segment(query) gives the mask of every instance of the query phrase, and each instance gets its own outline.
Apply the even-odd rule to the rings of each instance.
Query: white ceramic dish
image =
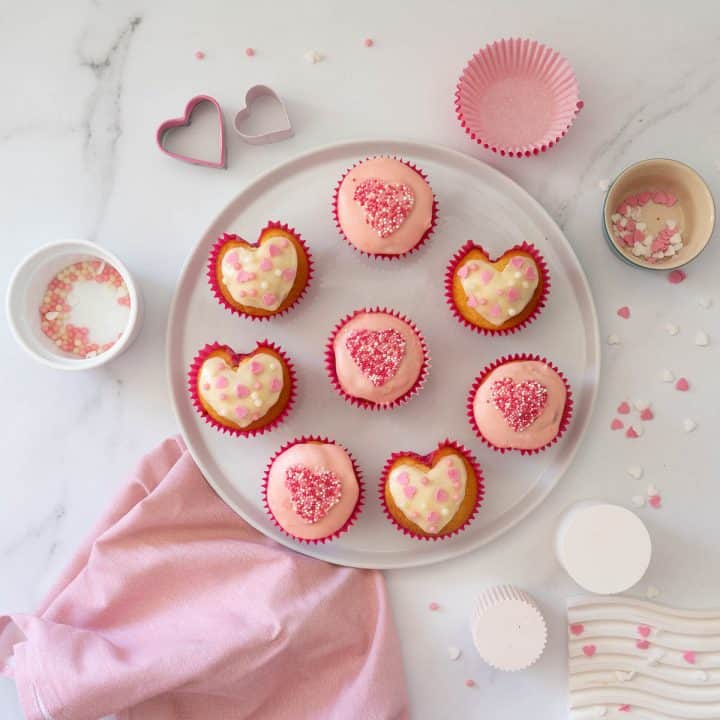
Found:
[[[444,147],[409,142],[365,140],[332,145],[302,155],[261,176],[236,197],[208,228],[185,264],[170,311],[168,331],[168,372],[172,398],[186,443],[211,485],[232,508],[263,533],[300,552],[335,563],[361,567],[394,568],[426,564],[463,554],[498,537],[538,506],[566,471],[587,428],[598,384],[600,353],[596,313],[585,275],[562,232],[542,207],[511,180],[484,163]],[[365,476],[366,504],[355,526],[338,540],[317,546],[297,543],[280,532],[268,519],[261,504],[261,479],[268,459],[282,443],[302,434],[328,435],[352,450]],[[386,261],[362,257],[339,238],[330,213],[333,188],[343,171],[355,161],[374,154],[398,154],[426,171],[439,203],[439,221],[433,237],[418,252],[400,260]],[[324,344],[336,320],[356,308],[376,305],[393,307],[415,320],[428,342],[432,365],[424,390],[404,406],[388,412],[370,412],[351,407],[336,395],[326,376],[323,361]],[[538,352],[557,363],[571,383],[576,408],[568,431],[557,445],[537,456],[501,455],[485,448],[474,436],[465,416],[465,398],[476,374],[496,357],[515,352]],[[280,343],[291,356],[299,373],[299,400],[286,421],[273,432],[250,439],[228,437],[207,426],[193,408],[187,390],[187,370],[197,350],[215,339],[244,352],[265,337]],[[475,453],[485,472],[486,497],[474,523],[456,537],[436,542],[416,541],[399,533],[383,516],[377,497],[379,474],[388,455],[396,450],[430,451],[446,436],[461,442]],[[443,293],[444,269],[451,256],[469,238],[479,241],[494,254],[525,239],[536,244],[549,263],[552,285],[547,307],[536,321],[522,332],[502,338],[481,337],[458,324],[445,304]],[[277,320],[260,323],[233,316],[218,304],[206,283],[206,262],[211,245],[221,232],[234,232],[252,241],[269,219],[285,221],[299,230],[310,246],[316,266],[312,287],[297,308]]]
[[[113,254],[104,248],[86,240],[69,239],[50,243],[41,247],[26,257],[16,269],[10,280],[7,296],[7,311],[10,327],[17,342],[32,356],[41,363],[56,369],[74,371],[94,368],[106,364],[126,350],[136,337],[142,323],[142,305],[140,293],[126,266]],[[80,358],[59,352],[53,343],[42,333],[38,310],[48,283],[56,273],[72,263],[97,258],[111,265],[119,272],[127,287],[130,300],[130,311],[127,323],[122,334],[110,349],[91,358]]]

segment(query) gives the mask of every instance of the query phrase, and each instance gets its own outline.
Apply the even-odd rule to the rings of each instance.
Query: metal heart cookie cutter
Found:
[[[199,95],[190,99],[185,107],[184,116],[177,118],[169,119],[161,123],[156,132],[156,141],[159,148],[162,152],[171,157],[189,163],[212,168],[226,168],[226,150],[223,117],[220,105],[216,99],[208,95]],[[205,102],[212,104],[217,112],[219,131],[219,160],[206,160],[171,151],[165,145],[165,139],[168,132],[174,129],[191,126],[193,112],[198,105]]]
[[[293,130],[286,107],[282,99],[271,87],[264,85],[255,85],[248,89],[245,96],[245,106],[236,113],[234,120],[234,128],[244,142],[254,145],[261,145],[285,140],[293,136]],[[261,97],[271,97],[282,111],[283,118],[282,125],[276,129],[256,134],[245,133],[241,128],[242,124],[251,114],[251,105]]]

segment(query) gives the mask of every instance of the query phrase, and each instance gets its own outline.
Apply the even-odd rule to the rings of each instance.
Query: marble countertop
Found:
[[[650,156],[674,157],[696,167],[720,198],[720,62],[717,5],[711,0],[683,7],[665,0],[624,3],[533,2],[493,3],[367,0],[363,2],[262,3],[77,0],[55,4],[31,0],[4,4],[0,41],[4,105],[0,125],[3,233],[0,248],[0,291],[4,295],[11,270],[31,249],[56,238],[86,236],[123,257],[141,285],[148,308],[142,333],[130,351],[107,367],[83,374],[61,374],[33,363],[14,343],[6,324],[0,324],[5,421],[0,446],[6,464],[0,494],[0,609],[27,612],[38,602],[143,452],[177,429],[165,383],[164,334],[169,303],[182,263],[207,223],[254,175],[304,150],[334,141],[359,137],[397,137],[444,144],[482,158],[515,179],[547,208],[568,236],[588,274],[598,308],[603,337],[616,332],[622,344],[603,347],[602,386],[591,429],[569,473],[537,512],[495,543],[463,558],[436,566],[386,574],[402,640],[414,718],[526,717],[564,718],[566,705],[565,598],[578,591],[553,559],[552,534],[558,515],[575,500],[596,497],[626,505],[652,481],[662,492],[664,508],[639,510],[651,531],[656,551],[647,577],[633,592],[642,596],[650,583],[661,590],[659,601],[690,607],[720,606],[720,544],[717,425],[720,295],[717,275],[720,247],[715,241],[680,286],[669,285],[663,275],[636,271],[613,258],[600,233],[601,185],[628,164]],[[548,154],[532,160],[501,159],[472,145],[456,122],[452,104],[453,85],[467,58],[484,43],[506,35],[534,36],[566,54],[577,72],[585,108],[566,139]],[[229,136],[230,168],[225,172],[189,167],[160,156],[153,143],[158,121],[177,114],[189,97],[201,91],[215,95],[231,114],[242,106],[243,89],[259,81],[275,86],[287,100],[297,134],[292,140],[267,147],[250,147]],[[497,581],[515,583],[533,594],[548,617],[551,635],[546,653],[532,671],[502,675],[485,666],[472,649],[466,619],[477,592]],[[652,401],[656,417],[633,442],[608,429],[616,405],[623,399]],[[12,682],[0,680],[0,717],[22,718]],[[658,378],[664,367],[691,379],[692,391],[682,396]],[[646,468],[642,481],[625,475],[630,463]],[[693,344],[699,329],[712,336],[709,348]],[[302,59],[309,49],[326,55],[315,66]],[[448,644],[464,650],[458,662],[447,659]],[[682,431],[685,416],[699,423],[693,434]],[[630,321],[615,316],[620,305],[631,306]],[[665,332],[668,321],[681,327],[676,337]],[[703,310],[696,298],[712,297],[713,306]],[[248,45],[258,49],[254,58],[244,56]]]

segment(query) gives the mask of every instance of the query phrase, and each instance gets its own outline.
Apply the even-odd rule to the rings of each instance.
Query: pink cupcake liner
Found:
[[[460,76],[455,92],[455,110],[461,125],[470,137],[485,148],[501,155],[521,158],[539,154],[553,147],[565,135],[584,104],[580,99],[576,77],[568,61],[554,50],[536,41],[517,38],[501,39],[486,46],[473,55]],[[538,100],[544,100],[547,107],[544,112],[538,110]]]
[[[216,274],[216,263],[225,245],[230,242],[245,241],[242,237],[234,234],[224,233],[214,244],[209,254],[207,275],[211,290],[218,302],[235,315],[245,317],[255,321],[265,321],[280,317],[296,306],[305,295],[313,277],[313,261],[308,245],[299,233],[293,228],[284,223],[269,221],[267,225],[261,230],[256,243],[247,243],[252,247],[257,247],[263,234],[270,229],[280,229],[293,235],[303,249],[307,260],[308,270],[307,281],[294,301],[285,308],[270,315],[256,315],[240,310],[228,301],[219,286]]]
[[[282,423],[293,406],[296,399],[297,389],[296,374],[292,362],[280,346],[267,340],[256,342],[256,348],[249,353],[236,353],[230,346],[216,342],[204,346],[196,355],[191,364],[188,375],[188,386],[192,403],[205,422],[221,432],[240,437],[251,437],[268,432]],[[288,369],[290,380],[290,393],[286,405],[276,418],[267,424],[250,430],[230,427],[216,420],[204,407],[197,391],[197,376],[204,361],[211,353],[217,350],[223,350],[229,352],[232,356],[233,365],[237,365],[241,360],[263,349],[267,349],[275,352],[280,356]]]
[[[309,544],[323,544],[336,538],[346,532],[356,521],[362,509],[364,502],[364,490],[362,474],[352,453],[344,446],[326,437],[314,436],[302,436],[286,443],[270,458],[263,477],[262,494],[263,504],[267,514],[278,529],[288,536],[299,542]],[[271,467],[277,458],[291,447],[308,442],[318,442],[335,445],[342,448],[347,454],[350,459],[358,484],[359,492],[357,501],[351,514],[341,528],[329,535],[322,538],[312,539],[300,538],[290,533],[281,526],[270,509],[267,497],[267,492]]]
[[[475,457],[464,445],[446,438],[432,451],[423,456],[412,451],[392,453],[386,462],[383,468],[379,485],[379,495],[380,503],[384,513],[397,530],[408,536],[418,540],[433,541],[443,540],[458,534],[466,528],[475,518],[484,498],[484,477],[480,466]],[[432,536],[419,535],[400,524],[389,509],[386,499],[385,490],[388,475],[395,461],[401,458],[412,458],[430,467],[433,456],[443,448],[452,448],[462,455],[472,468],[477,482],[477,495],[475,505],[465,522],[455,530],[445,533],[441,532]]]
[[[396,156],[370,156],[361,161],[357,161],[343,173],[334,190],[333,199],[333,217],[338,231],[348,245],[356,252],[364,256],[391,260],[401,258],[416,252],[429,238],[433,234],[437,221],[438,205],[437,196],[433,192],[433,201],[431,223],[429,228],[415,245],[404,253],[396,254],[370,253],[355,246],[346,236],[340,223],[338,211],[338,199],[339,191],[343,181],[350,171],[364,162],[378,158],[389,157],[402,163],[422,177],[425,182],[430,185],[427,174],[412,163]]]
[[[564,374],[551,362],[544,356],[522,353],[504,356],[487,365],[475,379],[469,393],[466,408],[468,420],[476,436],[490,448],[502,454],[509,452],[518,452],[523,455],[537,454],[545,450],[557,442],[563,435],[571,419],[573,410],[573,400],[570,386]],[[485,379],[492,371],[506,363],[514,361],[537,361],[545,364],[557,373],[562,380],[566,390],[566,401],[557,434],[552,440],[539,448],[531,449],[501,448],[490,442],[482,433],[474,418],[473,404],[477,390]]]
[[[352,405],[365,409],[376,410],[388,410],[406,403],[421,390],[426,380],[430,367],[429,352],[423,335],[414,323],[406,316],[392,309],[378,307],[370,309],[361,308],[347,315],[335,325],[326,344],[325,355],[325,364],[329,379],[338,394]],[[404,394],[391,402],[383,404],[352,396],[343,389],[336,371],[335,356],[333,345],[335,338],[344,325],[360,313],[382,313],[390,315],[407,323],[419,338],[423,352],[423,362],[417,379],[411,388]]]
[[[534,245],[524,242],[508,249],[497,258],[491,258],[482,246],[469,240],[453,255],[447,267],[445,277],[445,295],[447,304],[457,321],[474,331],[486,335],[509,335],[521,330],[535,320],[545,306],[551,285],[548,267],[543,257]],[[513,251],[524,251],[532,256],[539,270],[542,283],[542,292],[535,307],[528,317],[518,324],[508,328],[491,329],[478,326],[468,320],[463,316],[455,303],[453,292],[453,281],[456,269],[466,256],[473,248],[482,251],[488,258],[490,262],[495,262],[504,255]]]

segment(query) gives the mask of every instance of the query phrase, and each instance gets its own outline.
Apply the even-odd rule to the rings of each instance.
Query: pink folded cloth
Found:
[[[381,574],[331,565],[288,550],[248,526],[212,492],[180,439],[168,439],[142,460],[129,484],[80,550],[36,614],[0,616],[0,672],[14,677],[27,720],[94,720],[114,712],[121,720],[294,720],[326,718],[376,720],[408,717],[408,704],[398,641]]]

